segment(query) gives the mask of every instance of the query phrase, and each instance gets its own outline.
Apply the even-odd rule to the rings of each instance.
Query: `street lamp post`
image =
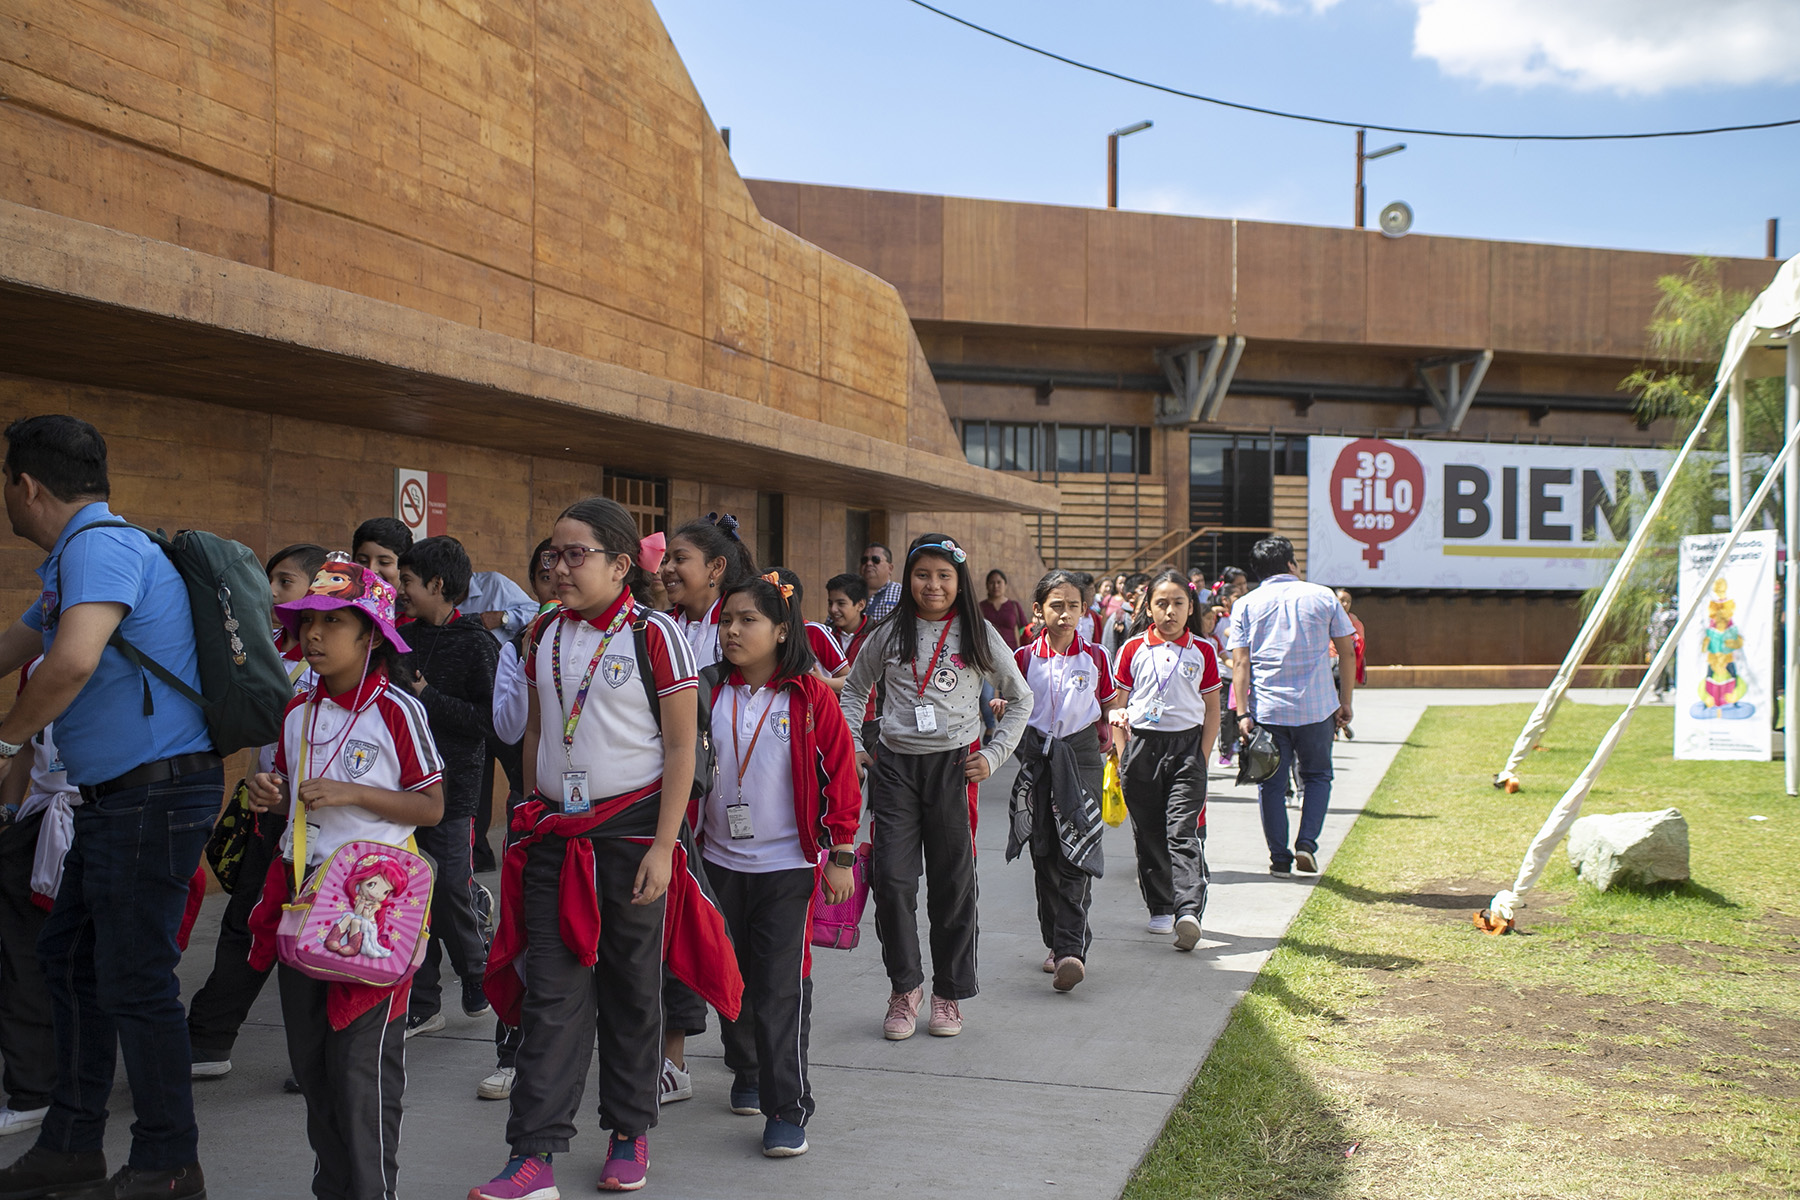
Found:
[[[1107,208],[1118,208],[1118,144],[1120,138],[1151,128],[1153,124],[1149,119],[1116,130],[1108,135],[1107,194]]]
[[[1399,143],[1371,152],[1365,152],[1365,130],[1359,128],[1356,132],[1356,163],[1354,205],[1355,228],[1361,229],[1365,227],[1365,204],[1364,163],[1406,150],[1406,144]]]

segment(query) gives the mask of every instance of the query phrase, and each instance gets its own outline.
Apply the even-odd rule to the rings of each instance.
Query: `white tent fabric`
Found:
[[[1786,366],[1780,354],[1757,355],[1753,351],[1786,342],[1789,333],[1800,318],[1800,255],[1783,263],[1770,284],[1753,302],[1728,335],[1716,378],[1725,382],[1741,363],[1752,378],[1783,374]]]

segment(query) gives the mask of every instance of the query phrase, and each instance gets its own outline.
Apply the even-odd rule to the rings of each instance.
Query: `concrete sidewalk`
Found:
[[[809,1128],[810,1154],[795,1160],[764,1160],[760,1154],[761,1119],[732,1116],[716,1032],[688,1043],[696,1096],[666,1109],[652,1140],[649,1194],[700,1200],[766,1196],[835,1197],[853,1192],[945,1197],[995,1193],[1115,1197],[1194,1075],[1229,1014],[1311,891],[1309,878],[1270,878],[1254,796],[1215,773],[1209,807],[1208,859],[1213,872],[1204,941],[1185,955],[1144,929],[1146,915],[1136,888],[1129,826],[1107,833],[1107,875],[1095,885],[1090,977],[1070,995],[1054,994],[1043,972],[1030,865],[1003,861],[1008,770],[984,789],[978,842],[981,866],[981,996],[965,1003],[966,1031],[954,1040],[920,1035],[900,1044],[882,1040],[880,1028],[888,988],[870,918],[857,951],[816,954],[812,1070],[818,1113]],[[239,1040],[230,1077],[196,1084],[202,1159],[214,1200],[300,1199],[311,1195],[303,1103],[280,1090],[287,1068],[277,999],[271,983]],[[506,1104],[478,1101],[474,1085],[493,1068],[492,1019],[470,1020],[453,1010],[446,1032],[411,1040],[400,1194],[458,1200],[503,1165]],[[1365,690],[1357,695],[1356,741],[1337,743],[1335,795],[1320,846],[1328,860],[1428,704],[1534,701],[1538,693]],[[564,1195],[590,1194],[604,1151],[589,1090],[574,1150],[556,1160]],[[221,897],[209,901],[182,969],[184,995],[192,995],[209,971]],[[122,1071],[113,1098],[107,1157],[114,1168],[126,1161],[131,1106]],[[7,1161],[30,1144],[26,1135],[0,1148]],[[1574,699],[1609,703],[1611,696],[1585,692]]]

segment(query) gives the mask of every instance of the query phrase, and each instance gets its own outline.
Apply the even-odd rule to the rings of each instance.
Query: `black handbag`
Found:
[[[205,856],[222,889],[228,893],[234,892],[238,884],[242,866],[249,846],[257,836],[256,814],[248,807],[248,779],[241,779],[234,789],[211,833],[205,847]]]

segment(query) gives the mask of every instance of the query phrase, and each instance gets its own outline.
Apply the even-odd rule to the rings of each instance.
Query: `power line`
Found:
[[[1088,72],[1168,94],[1227,108],[1284,119],[1352,129],[1360,128],[1407,135],[1479,140],[1561,142],[1639,140],[1695,136],[1770,129],[1800,125],[1800,118],[1716,127],[1646,132],[1594,134],[1511,134],[1414,128],[1363,121],[1344,120],[1273,109],[1194,93],[1083,62],[1009,36],[919,0],[907,0],[914,5],[957,24],[1029,52]]]

